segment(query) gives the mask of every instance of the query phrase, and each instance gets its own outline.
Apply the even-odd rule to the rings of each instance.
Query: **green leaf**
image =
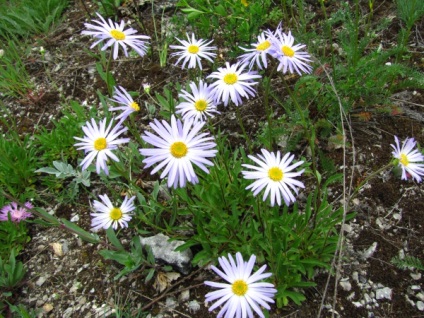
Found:
[[[113,260],[119,263],[124,266],[129,265],[130,261],[130,254],[126,251],[114,251],[103,249],[104,250],[100,250],[99,253],[102,257],[108,260]]]
[[[147,275],[145,279],[145,283],[146,283],[152,279],[155,272],[155,269],[153,268],[149,270]]]
[[[226,10],[222,4],[219,5],[215,7],[215,12],[224,17],[226,17],[228,15],[228,11]]]
[[[95,234],[86,231],[75,224],[65,219],[61,218],[61,222],[69,229],[73,231],[74,233],[78,235],[84,240],[91,243],[98,243],[100,242],[100,238]]]
[[[119,250],[124,250],[124,248],[121,243],[117,237],[115,232],[111,225],[106,231],[106,234],[109,240],[112,244],[114,246]]]
[[[51,225],[56,226],[60,225],[60,223],[58,219],[54,216],[51,215],[44,210],[45,209],[35,207],[35,208],[32,209],[35,210],[39,216],[40,216],[46,221],[51,223]]]

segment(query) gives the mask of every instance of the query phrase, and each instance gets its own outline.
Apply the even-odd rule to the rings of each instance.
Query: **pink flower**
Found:
[[[32,215],[32,214],[25,209],[33,209],[33,205],[29,202],[25,202],[24,207],[18,208],[17,202],[13,202],[8,205],[4,206],[0,211],[0,221],[8,221],[9,219],[8,215],[10,214],[10,217],[11,221],[19,223],[21,221],[26,219],[33,216]]]

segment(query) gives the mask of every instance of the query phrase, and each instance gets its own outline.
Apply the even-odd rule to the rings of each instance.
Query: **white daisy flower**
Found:
[[[263,273],[267,266],[263,265],[258,271],[251,275],[256,260],[256,256],[252,255],[248,262],[244,262],[241,253],[237,252],[236,257],[237,265],[232,256],[228,254],[228,261],[225,257],[217,258],[223,270],[223,272],[214,266],[211,266],[212,270],[229,283],[221,283],[206,281],[205,284],[215,288],[219,288],[219,290],[211,292],[205,295],[207,303],[219,299],[208,309],[211,311],[223,304],[224,304],[216,317],[222,317],[225,313],[225,318],[242,317],[248,317],[253,318],[253,313],[252,308],[260,317],[265,318],[260,307],[261,306],[270,311],[269,303],[274,303],[273,297],[277,291],[273,284],[259,281],[269,277],[273,274],[271,273]]]
[[[254,197],[263,189],[266,188],[263,197],[264,202],[270,193],[271,206],[274,206],[276,200],[279,207],[281,204],[281,197],[283,197],[284,201],[287,206],[296,201],[295,197],[293,196],[292,191],[298,194],[298,188],[304,188],[304,184],[294,178],[299,176],[305,171],[291,172],[292,170],[301,165],[303,160],[291,165],[294,156],[287,153],[282,159],[279,150],[276,154],[263,149],[261,149],[262,155],[258,153],[258,158],[250,155],[248,157],[259,165],[255,166],[248,164],[243,164],[244,167],[254,170],[255,171],[241,171],[245,179],[258,179],[245,189],[252,189]]]
[[[302,44],[298,44],[294,45],[294,37],[292,36],[290,30],[288,34],[283,33],[279,27],[274,33],[274,37],[272,40],[272,46],[273,44],[272,53],[273,57],[279,60],[279,64],[276,71],[282,70],[284,74],[288,71],[294,75],[295,72],[302,76],[302,72],[310,74],[313,68],[307,63],[311,62],[310,55],[306,52],[300,51],[306,46]]]
[[[118,228],[118,224],[122,228],[128,227],[128,223],[131,219],[131,213],[135,208],[133,202],[136,197],[134,196],[130,198],[126,196],[123,202],[120,207],[115,207],[111,202],[107,195],[98,195],[103,202],[103,203],[96,200],[93,201],[93,206],[96,212],[89,214],[93,217],[91,222],[92,230],[96,231],[100,229],[107,229],[111,227],[115,230]]]
[[[124,51],[125,56],[128,57],[127,45],[132,48],[141,56],[144,56],[147,51],[147,41],[151,37],[143,35],[133,35],[138,32],[132,28],[124,29],[125,24],[123,19],[120,24],[113,22],[108,18],[108,22],[98,13],[96,13],[101,21],[93,20],[96,25],[88,23],[84,23],[87,30],[82,31],[81,34],[94,36],[97,39],[90,48],[94,47],[102,41],[107,41],[102,48],[102,51],[113,45],[113,58],[117,60],[119,47],[121,46]]]
[[[110,122],[106,129],[106,119],[105,117],[98,126],[94,119],[91,119],[91,125],[88,120],[82,128],[85,134],[84,138],[74,137],[74,138],[82,142],[80,142],[73,145],[78,147],[77,150],[85,150],[86,156],[80,164],[84,170],[89,166],[97,155],[96,170],[99,175],[101,169],[108,175],[107,161],[108,157],[115,161],[119,162],[118,157],[111,151],[118,148],[118,145],[129,142],[130,138],[125,138],[115,139],[121,134],[129,129],[125,127],[122,127],[120,122],[112,129],[113,120]]]
[[[397,136],[395,136],[395,141],[396,145],[391,144],[391,146],[394,150],[392,153],[395,159],[397,159],[396,164],[401,167],[402,171],[402,175],[401,180],[407,180],[410,176],[418,182],[422,181],[422,176],[424,176],[424,156],[418,149],[414,149],[416,146],[416,142],[414,138],[406,138],[401,147]]]
[[[170,49],[175,49],[181,51],[173,53],[169,56],[174,57],[179,57],[175,65],[179,64],[183,59],[182,68],[184,68],[188,61],[188,68],[195,68],[197,64],[202,71],[201,58],[203,58],[213,63],[213,59],[217,54],[209,52],[217,49],[213,46],[208,46],[212,41],[207,42],[202,39],[196,40],[194,34],[192,34],[191,39],[187,33],[187,41],[176,38],[182,45],[170,45]]]
[[[132,113],[140,110],[138,103],[136,103],[127,91],[121,86],[118,87],[115,87],[115,94],[114,94],[112,99],[109,99],[112,101],[117,103],[122,106],[116,107],[112,107],[108,109],[111,111],[123,110],[123,111],[120,115],[115,118],[124,120]]]
[[[183,98],[186,102],[182,102],[176,106],[177,111],[175,112],[178,114],[182,114],[184,120],[191,119],[193,118],[196,121],[205,121],[209,117],[214,117],[214,113],[219,113],[216,109],[216,105],[212,95],[211,90],[206,83],[200,80],[198,86],[193,81],[189,85],[192,92],[191,94],[184,90],[181,90],[179,97]]]
[[[254,97],[256,92],[253,86],[259,83],[253,80],[261,78],[260,75],[249,72],[243,72],[247,64],[241,64],[239,62],[231,66],[227,61],[225,67],[218,68],[218,71],[212,73],[206,78],[212,78],[217,80],[210,85],[215,101],[222,101],[226,107],[227,106],[230,98],[235,105],[237,106],[242,103],[241,97],[249,98],[249,95]]]
[[[270,31],[264,31],[257,37],[258,41],[256,43],[252,44],[253,48],[249,49],[241,47],[240,48],[248,53],[243,54],[239,57],[241,64],[249,64],[249,69],[252,69],[255,63],[259,69],[267,68],[267,57],[272,49],[271,35]]]
[[[146,164],[145,169],[157,163],[159,164],[152,170],[151,174],[155,173],[164,167],[166,167],[160,176],[160,178],[168,177],[168,187],[184,187],[187,181],[195,184],[199,182],[192,165],[194,164],[207,173],[210,173],[206,166],[213,166],[213,163],[206,158],[215,157],[217,150],[213,149],[216,145],[213,137],[209,137],[207,133],[199,133],[205,123],[203,122],[196,122],[192,119],[188,120],[183,123],[172,115],[170,124],[162,119],[162,123],[155,119],[154,123],[150,123],[150,127],[158,134],[156,135],[147,130],[141,139],[157,148],[140,149],[140,153],[147,157],[142,161]]]

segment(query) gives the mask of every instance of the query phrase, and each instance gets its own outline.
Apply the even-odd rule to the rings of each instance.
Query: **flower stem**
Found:
[[[236,106],[236,115],[239,125],[242,130],[243,134],[250,152],[254,151],[253,150],[251,141],[247,134],[244,126],[242,120],[241,115],[239,109],[240,108]]]

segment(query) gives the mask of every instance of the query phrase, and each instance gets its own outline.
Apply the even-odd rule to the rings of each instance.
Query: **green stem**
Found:
[[[106,80],[109,96],[112,97],[113,95],[113,89],[114,88],[110,87],[110,76],[112,76],[111,73],[109,77],[109,71],[113,54],[111,50],[109,57],[106,67]]]
[[[253,150],[252,144],[247,134],[244,126],[242,120],[238,105],[237,107],[236,105],[236,115],[240,128],[241,126],[242,131],[250,152],[254,151]]]
[[[394,166],[393,165],[393,163],[391,162],[389,163],[375,171],[370,174],[357,186],[352,194],[349,199],[349,202],[351,202],[353,198],[357,195],[360,189],[369,181],[376,176],[390,167]]]

